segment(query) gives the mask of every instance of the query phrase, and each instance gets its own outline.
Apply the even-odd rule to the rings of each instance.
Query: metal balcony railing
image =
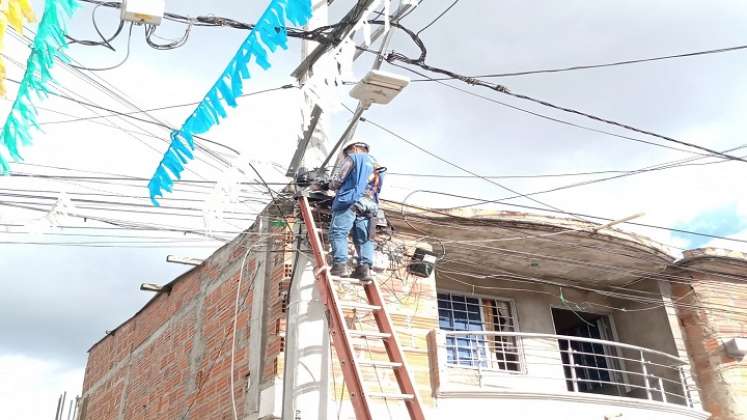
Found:
[[[533,384],[548,383],[560,390],[653,400],[692,407],[690,392],[685,377],[687,362],[664,352],[628,344],[598,339],[548,334],[512,332],[478,331],[438,331],[441,358],[445,358],[446,369],[455,368],[472,369],[479,377],[480,386],[484,384],[483,376],[501,377],[508,375],[515,375],[514,379],[529,387]]]

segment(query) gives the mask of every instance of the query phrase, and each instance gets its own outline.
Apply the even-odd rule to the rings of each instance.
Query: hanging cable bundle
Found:
[[[29,125],[39,128],[37,117],[37,110],[31,99],[32,91],[40,98],[48,94],[48,85],[52,80],[51,69],[56,59],[69,60],[63,50],[67,48],[64,36],[66,32],[67,20],[73,15],[78,3],[74,0],[46,0],[45,9],[35,37],[31,46],[31,52],[27,60],[26,70],[18,89],[18,93],[2,130],[2,143],[13,159],[22,160],[18,150],[18,139],[25,145],[29,145],[31,141],[31,135],[29,131]],[[0,174],[5,174],[11,168],[0,152]]]
[[[36,20],[29,0],[10,0],[5,2],[0,2],[0,4],[5,3],[4,8],[0,13],[0,49],[2,49],[4,37],[8,23],[18,34],[22,34],[24,21],[29,22]],[[0,96],[4,96],[6,92],[4,82],[6,76],[5,65],[1,57],[0,59]]]
[[[193,136],[204,133],[227,116],[225,104],[233,107],[237,106],[236,98],[243,94],[243,79],[250,79],[249,65],[252,60],[264,70],[269,69],[268,53],[280,48],[287,49],[287,41],[286,20],[296,25],[304,25],[309,19],[312,12],[310,0],[272,0],[254,28],[247,37],[219,79],[211,88],[192,114],[188,117],[181,128],[171,133],[171,142],[148,185],[150,196],[154,205],[159,206],[156,197],[162,197],[165,190],[171,193],[174,179],[179,179],[185,165],[194,158],[193,151],[195,147]]]

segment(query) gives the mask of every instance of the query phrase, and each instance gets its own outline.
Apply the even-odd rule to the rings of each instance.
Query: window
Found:
[[[514,332],[516,327],[510,302],[496,299],[463,296],[450,293],[438,293],[439,325],[440,329],[446,331],[481,331]],[[516,337],[512,337],[488,335],[453,335],[447,334],[446,339],[447,363],[452,365],[482,367],[510,371],[520,371],[520,366],[518,349]]]

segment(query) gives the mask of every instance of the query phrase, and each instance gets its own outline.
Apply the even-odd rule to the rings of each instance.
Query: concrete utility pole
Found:
[[[329,397],[329,338],[327,321],[324,315],[324,307],[320,300],[319,293],[315,286],[315,279],[311,259],[304,254],[299,254],[291,283],[288,299],[288,322],[286,327],[285,362],[284,369],[282,418],[327,419],[327,408]],[[327,154],[327,135],[329,119],[326,115],[322,114],[311,136],[300,166],[310,168],[318,166]],[[305,29],[309,30],[328,24],[328,0],[312,0],[313,14]],[[318,46],[316,42],[304,41],[302,47],[302,58],[308,57]],[[307,97],[302,104],[310,110],[313,105],[311,99]],[[308,69],[299,78],[302,82],[310,76]],[[302,228],[299,224],[296,229],[298,233],[302,232]]]
[[[289,293],[288,306],[288,318],[285,349],[286,355],[284,369],[282,418],[315,419],[327,419],[328,405],[330,401],[329,388],[330,347],[328,326],[324,307],[320,300],[311,258],[299,253]],[[328,160],[329,153],[334,151],[328,140],[329,118],[323,113],[308,143],[301,166],[311,169],[323,166]],[[312,41],[303,41],[302,62],[292,74],[302,81],[306,80],[313,70],[313,64],[333,47],[329,45],[320,45]],[[374,0],[355,0],[353,7],[342,20],[349,24],[336,28],[332,34],[333,43],[342,41]],[[305,28],[309,30],[328,24],[328,0],[312,0],[314,15]],[[393,21],[397,21],[415,7],[415,2],[404,0],[393,15]],[[354,129],[354,124],[365,109],[361,109],[340,141],[345,141]],[[372,36],[373,42],[384,33],[380,27]],[[304,106],[311,110],[312,104],[310,98],[305,98]],[[381,67],[381,60],[376,60],[375,68]],[[298,226],[297,232],[301,235],[302,227]],[[390,40],[388,35],[384,45]]]

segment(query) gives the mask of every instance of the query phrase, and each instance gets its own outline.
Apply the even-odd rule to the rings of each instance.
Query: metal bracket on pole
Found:
[[[341,26],[334,31],[331,36],[331,42],[318,45],[313,51],[306,56],[302,62],[291,74],[295,78],[300,80],[311,68],[317,60],[321,58],[323,54],[340,44],[345,37],[349,34],[351,28],[355,26],[367,9],[375,0],[362,0],[343,17],[340,22],[347,22],[347,24]]]
[[[299,143],[291,162],[285,175],[289,177],[294,177],[306,152],[307,147],[312,136],[316,129],[322,113],[322,108],[315,104],[311,114],[311,119],[309,127],[304,133],[303,137]]]

